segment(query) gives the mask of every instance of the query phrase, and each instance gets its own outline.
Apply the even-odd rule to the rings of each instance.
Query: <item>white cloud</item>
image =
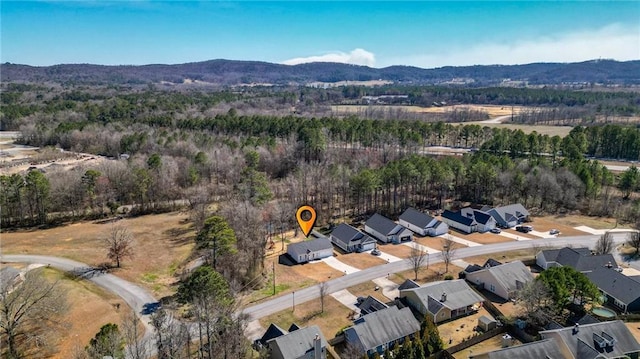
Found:
[[[304,63],[319,62],[329,62],[353,64],[373,67],[375,63],[375,55],[372,53],[360,48],[357,48],[348,53],[338,52],[329,53],[317,56],[301,57],[290,59],[282,62],[283,64],[290,65],[295,65]]]
[[[429,54],[418,54],[413,56],[390,58],[385,61],[385,66],[398,64],[430,68],[444,66],[486,65],[491,64],[522,64],[538,62],[577,62],[601,58],[623,61],[640,59],[640,25],[627,25],[614,24],[595,30],[574,32],[555,36],[551,36],[528,40],[523,40],[508,44],[483,43],[467,48],[460,48],[445,52]]]

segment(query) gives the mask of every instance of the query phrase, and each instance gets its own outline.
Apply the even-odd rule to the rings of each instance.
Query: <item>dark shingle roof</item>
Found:
[[[414,288],[418,288],[419,286],[420,285],[410,279],[406,279],[398,288],[398,290],[409,289]]]
[[[484,263],[483,267],[486,268],[488,268],[498,266],[503,264],[503,263],[499,261],[492,258],[490,258]]]
[[[465,268],[464,272],[468,274],[468,273],[472,273],[477,271],[482,270],[485,268],[476,264],[471,264],[473,265],[469,265]]]
[[[296,243],[289,244],[287,248],[288,252],[295,256],[302,254],[305,254],[309,252],[314,252],[327,249],[333,248],[330,240],[326,238],[316,238],[316,239],[304,241]]]
[[[380,233],[384,235],[390,235],[394,234],[399,231],[403,228],[391,220],[381,215],[376,213],[365,222],[365,225]]]
[[[442,213],[442,217],[450,220],[456,222],[460,223],[464,225],[470,226],[473,224],[474,220],[473,218],[470,218],[463,215],[459,212],[454,212],[447,210],[446,210]]]
[[[432,222],[434,218],[411,207],[401,214],[399,218],[407,222],[417,226],[421,228],[425,228]]]
[[[429,303],[428,298],[431,298],[445,306],[453,310],[475,304],[484,301],[484,299],[472,289],[469,286],[462,278],[457,280],[448,280],[428,283],[418,288],[408,289],[402,291],[404,292],[413,291],[418,298],[424,303]],[[443,293],[447,294],[445,302],[440,302]],[[436,312],[430,310],[432,314]]]
[[[510,218],[516,219],[520,218],[521,219],[529,216],[529,212],[521,204],[518,203],[500,207],[495,207],[494,210],[503,218],[510,221]],[[513,217],[508,217],[511,215]]]
[[[389,307],[386,304],[371,296],[369,296],[363,301],[358,306],[362,315],[369,314]]]
[[[612,269],[601,267],[585,273],[586,276],[601,290],[621,301],[628,304],[640,298],[640,283]]]
[[[345,330],[346,331],[351,330],[355,332],[365,350],[369,350],[398,339],[403,338],[420,330],[420,324],[416,319],[409,308],[398,309],[396,306],[394,306],[363,316],[355,325]]]
[[[596,255],[592,255],[588,248],[573,248],[565,247],[561,249],[549,250],[543,251],[543,255],[547,262],[556,262],[563,266],[568,266],[573,268],[580,272],[584,272],[607,266],[610,263],[613,268],[619,267],[616,263],[615,258],[610,254]]]
[[[343,223],[335,228],[331,233],[331,235],[340,241],[344,243],[357,242],[362,242],[366,240],[373,240],[371,237],[365,234],[351,226],[347,224]]]
[[[474,210],[473,213],[474,217],[477,223],[486,224],[492,217],[487,213],[476,210]]]
[[[267,329],[262,337],[258,340],[261,344],[265,345],[267,341],[281,336],[288,333],[287,332],[287,331],[272,323]]]

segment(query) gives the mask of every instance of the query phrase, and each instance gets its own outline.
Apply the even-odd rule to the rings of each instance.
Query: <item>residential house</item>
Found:
[[[634,336],[621,320],[595,323],[542,331],[540,333],[542,340],[475,355],[470,355],[468,359],[518,359],[522,358],[561,359],[606,359],[621,358],[638,359],[640,355],[640,345]]]
[[[477,224],[476,229],[477,232],[484,233],[496,228],[496,221],[489,213],[469,207],[467,207],[460,210],[461,215],[465,216],[469,218],[473,218]]]
[[[391,349],[396,342],[402,343],[405,337],[413,337],[415,333],[420,330],[420,324],[412,313],[410,308],[397,309],[396,305],[361,317],[354,322],[354,325],[344,330],[345,342],[358,350],[362,353],[372,356],[376,353],[383,354],[386,348]]]
[[[481,270],[489,268],[500,265],[502,265],[502,263],[492,258],[489,258],[482,266],[475,264],[471,264],[466,267],[463,271],[459,273],[459,278],[465,279],[463,278],[465,278],[467,274]]]
[[[551,330],[542,331],[539,333],[543,339],[551,339],[555,341],[558,349],[562,354],[560,358],[583,359],[625,358],[638,359],[640,355],[640,344],[624,323],[619,320],[583,325],[577,325],[573,327]]]
[[[559,249],[544,250],[536,253],[536,264],[542,268],[547,269],[552,267],[569,266],[581,272],[586,272],[601,267],[607,267],[618,268],[615,259],[611,254],[593,255],[589,249],[585,247],[579,248],[573,248],[566,247]]]
[[[399,224],[407,228],[421,236],[431,236],[433,237],[442,235],[448,233],[448,228],[447,224],[432,217],[413,208],[408,208],[399,216]]]
[[[365,222],[364,231],[383,243],[398,243],[406,241],[411,241],[413,238],[413,233],[408,229],[379,214],[375,214]]]
[[[348,224],[343,223],[339,225],[331,232],[330,237],[331,242],[346,252],[361,252],[375,249],[376,244],[376,240],[368,235],[361,232]]]
[[[538,341],[510,347],[504,348],[490,352],[473,355],[469,355],[469,359],[545,359],[549,358],[556,359],[560,359],[564,358],[555,340],[551,339],[547,339]]]
[[[275,338],[279,337],[288,333],[288,331],[280,327],[273,323],[272,322],[261,338],[257,339],[254,343],[254,347],[258,350],[263,347],[266,347],[268,341]]]
[[[478,224],[473,217],[469,217],[464,215],[460,212],[454,212],[446,210],[441,214],[442,221],[446,223],[449,227],[454,228],[460,231],[468,234],[477,231]]]
[[[607,304],[613,306],[623,312],[640,312],[640,283],[632,278],[625,275],[611,268],[602,267],[598,267],[590,271],[584,273],[599,289],[605,296]]]
[[[533,280],[534,278],[530,270],[520,261],[511,262],[471,272],[466,274],[466,280],[497,295],[502,298],[508,300],[515,297],[516,292],[520,289],[527,283]]]
[[[310,240],[289,244],[287,248],[287,254],[298,264],[307,262],[332,256],[333,254],[333,247],[331,241],[325,237],[321,237]]]
[[[278,336],[267,341],[267,345],[269,352],[270,358],[277,359],[326,359],[326,354],[327,342],[324,337],[318,326],[314,325],[305,328],[301,328],[291,332]]]
[[[436,323],[444,321],[468,314],[477,311],[484,299],[477,293],[463,280],[450,280],[428,283],[420,287],[400,290],[400,298],[405,300],[406,303],[420,313],[431,318]]]
[[[492,216],[495,220],[498,226],[505,228],[510,228],[514,227],[519,224],[528,220],[530,215],[528,211],[522,205],[518,203],[505,206],[488,209],[488,207],[484,207],[482,210],[486,212]]]
[[[396,289],[400,290],[420,287],[420,285],[412,280],[408,279],[407,279]]]
[[[366,298],[360,297],[358,298],[358,302],[357,306],[360,310],[360,315],[366,315],[384,309],[389,308],[389,306],[375,298],[371,296],[367,296]]]

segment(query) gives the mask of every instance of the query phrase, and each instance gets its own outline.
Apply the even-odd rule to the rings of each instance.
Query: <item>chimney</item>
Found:
[[[577,334],[579,331],[579,324],[577,323],[574,325],[573,334]]]
[[[323,358],[322,351],[322,342],[320,337],[319,334],[316,334],[314,340],[314,359],[321,359]]]
[[[447,295],[445,294],[447,293],[443,292],[441,298],[441,302],[445,302],[446,300]]]

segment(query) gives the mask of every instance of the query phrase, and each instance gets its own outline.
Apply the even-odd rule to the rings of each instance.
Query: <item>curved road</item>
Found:
[[[95,275],[84,277],[87,279],[119,296],[131,307],[141,320],[145,327],[145,339],[151,339],[153,331],[153,329],[149,323],[150,319],[149,317],[152,312],[159,304],[157,300],[148,292],[144,289],[132,283],[110,274],[103,274],[95,273]],[[70,272],[91,268],[86,264],[63,258],[49,256],[33,255],[11,255],[1,254],[0,261],[7,262],[36,263],[47,265],[63,271]]]

